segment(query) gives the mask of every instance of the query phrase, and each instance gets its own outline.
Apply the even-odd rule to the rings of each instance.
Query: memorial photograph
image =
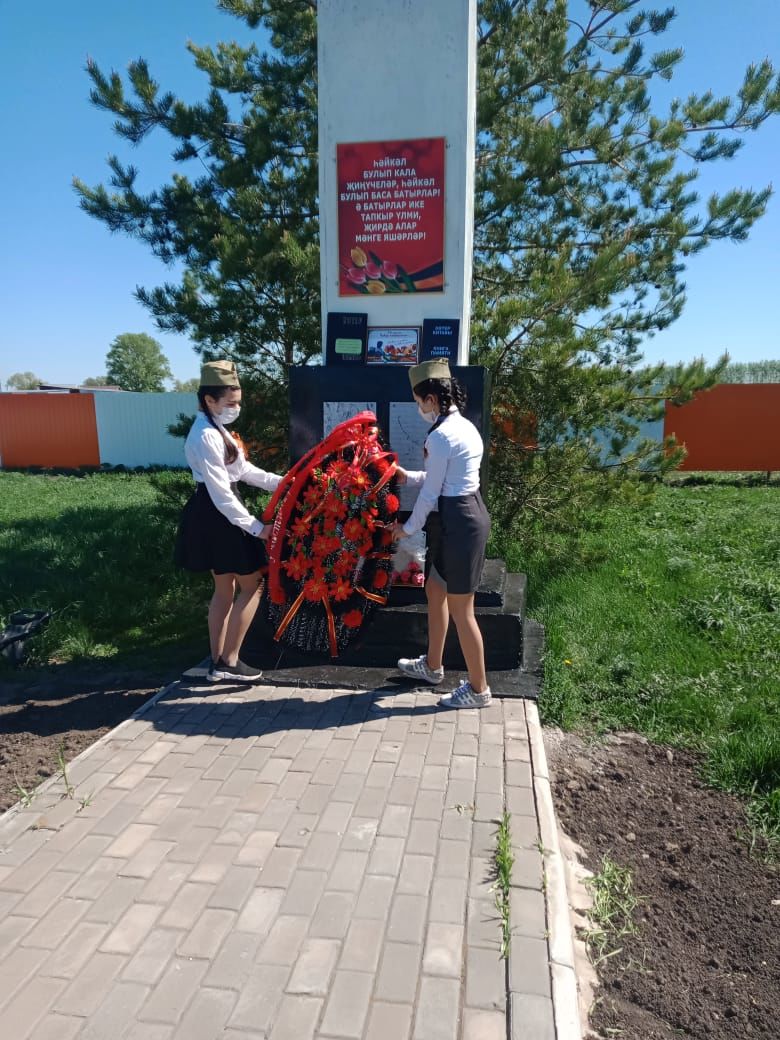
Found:
[[[420,329],[416,327],[377,327],[368,329],[367,364],[391,364],[411,366],[417,364],[419,359]]]

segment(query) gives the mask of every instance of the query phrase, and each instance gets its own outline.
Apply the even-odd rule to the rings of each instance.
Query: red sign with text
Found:
[[[427,138],[414,140],[343,144],[337,146],[340,295],[377,295],[443,291],[445,138]]]

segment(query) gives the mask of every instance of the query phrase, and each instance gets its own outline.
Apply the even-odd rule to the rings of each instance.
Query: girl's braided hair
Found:
[[[432,378],[423,381],[414,387],[413,393],[420,398],[424,398],[430,395],[434,396],[438,402],[440,415],[447,415],[453,404],[464,414],[466,403],[466,389],[454,378],[448,379]]]
[[[235,462],[238,456],[238,447],[232,437],[226,432],[224,428],[216,423],[205,399],[207,395],[218,401],[228,392],[232,390],[238,390],[239,386],[216,385],[218,386],[200,386],[197,392],[197,396],[200,407],[206,416],[209,422],[221,435],[225,443],[225,463],[230,464]]]

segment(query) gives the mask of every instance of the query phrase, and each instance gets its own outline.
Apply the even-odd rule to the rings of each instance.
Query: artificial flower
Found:
[[[380,589],[385,587],[388,583],[388,573],[384,569],[380,569],[375,573],[373,583],[374,587]]]
[[[303,588],[304,595],[306,599],[312,602],[319,602],[328,591],[328,585],[322,577],[316,575],[306,581]]]
[[[330,591],[333,599],[338,602],[345,601],[351,595],[352,587],[350,583],[343,578],[339,578],[335,583],[330,586]]]
[[[367,266],[368,258],[366,254],[361,248],[356,246],[351,250],[350,255],[353,262],[356,268],[361,268]]]
[[[361,521],[353,517],[344,524],[344,536],[351,541],[355,541],[363,536],[365,532],[365,529]]]
[[[359,628],[363,620],[363,613],[357,609],[353,609],[345,614],[342,618],[344,625],[349,628]]]
[[[366,273],[362,269],[353,267],[347,270],[347,279],[352,283],[356,285],[360,285],[366,282]]]
[[[377,295],[383,294],[386,292],[386,288],[383,282],[374,280],[366,281],[366,289],[370,294]]]

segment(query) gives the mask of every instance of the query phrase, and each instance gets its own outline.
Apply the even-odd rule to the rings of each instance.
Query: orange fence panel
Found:
[[[46,467],[78,468],[84,466],[98,466],[100,461],[93,394],[23,393],[2,393],[0,397],[0,466],[5,468]]]
[[[687,455],[680,469],[691,471],[780,471],[780,383],[767,384],[719,384],[709,390],[697,393],[692,401],[678,407],[666,403],[664,436],[672,435],[687,448]]]

